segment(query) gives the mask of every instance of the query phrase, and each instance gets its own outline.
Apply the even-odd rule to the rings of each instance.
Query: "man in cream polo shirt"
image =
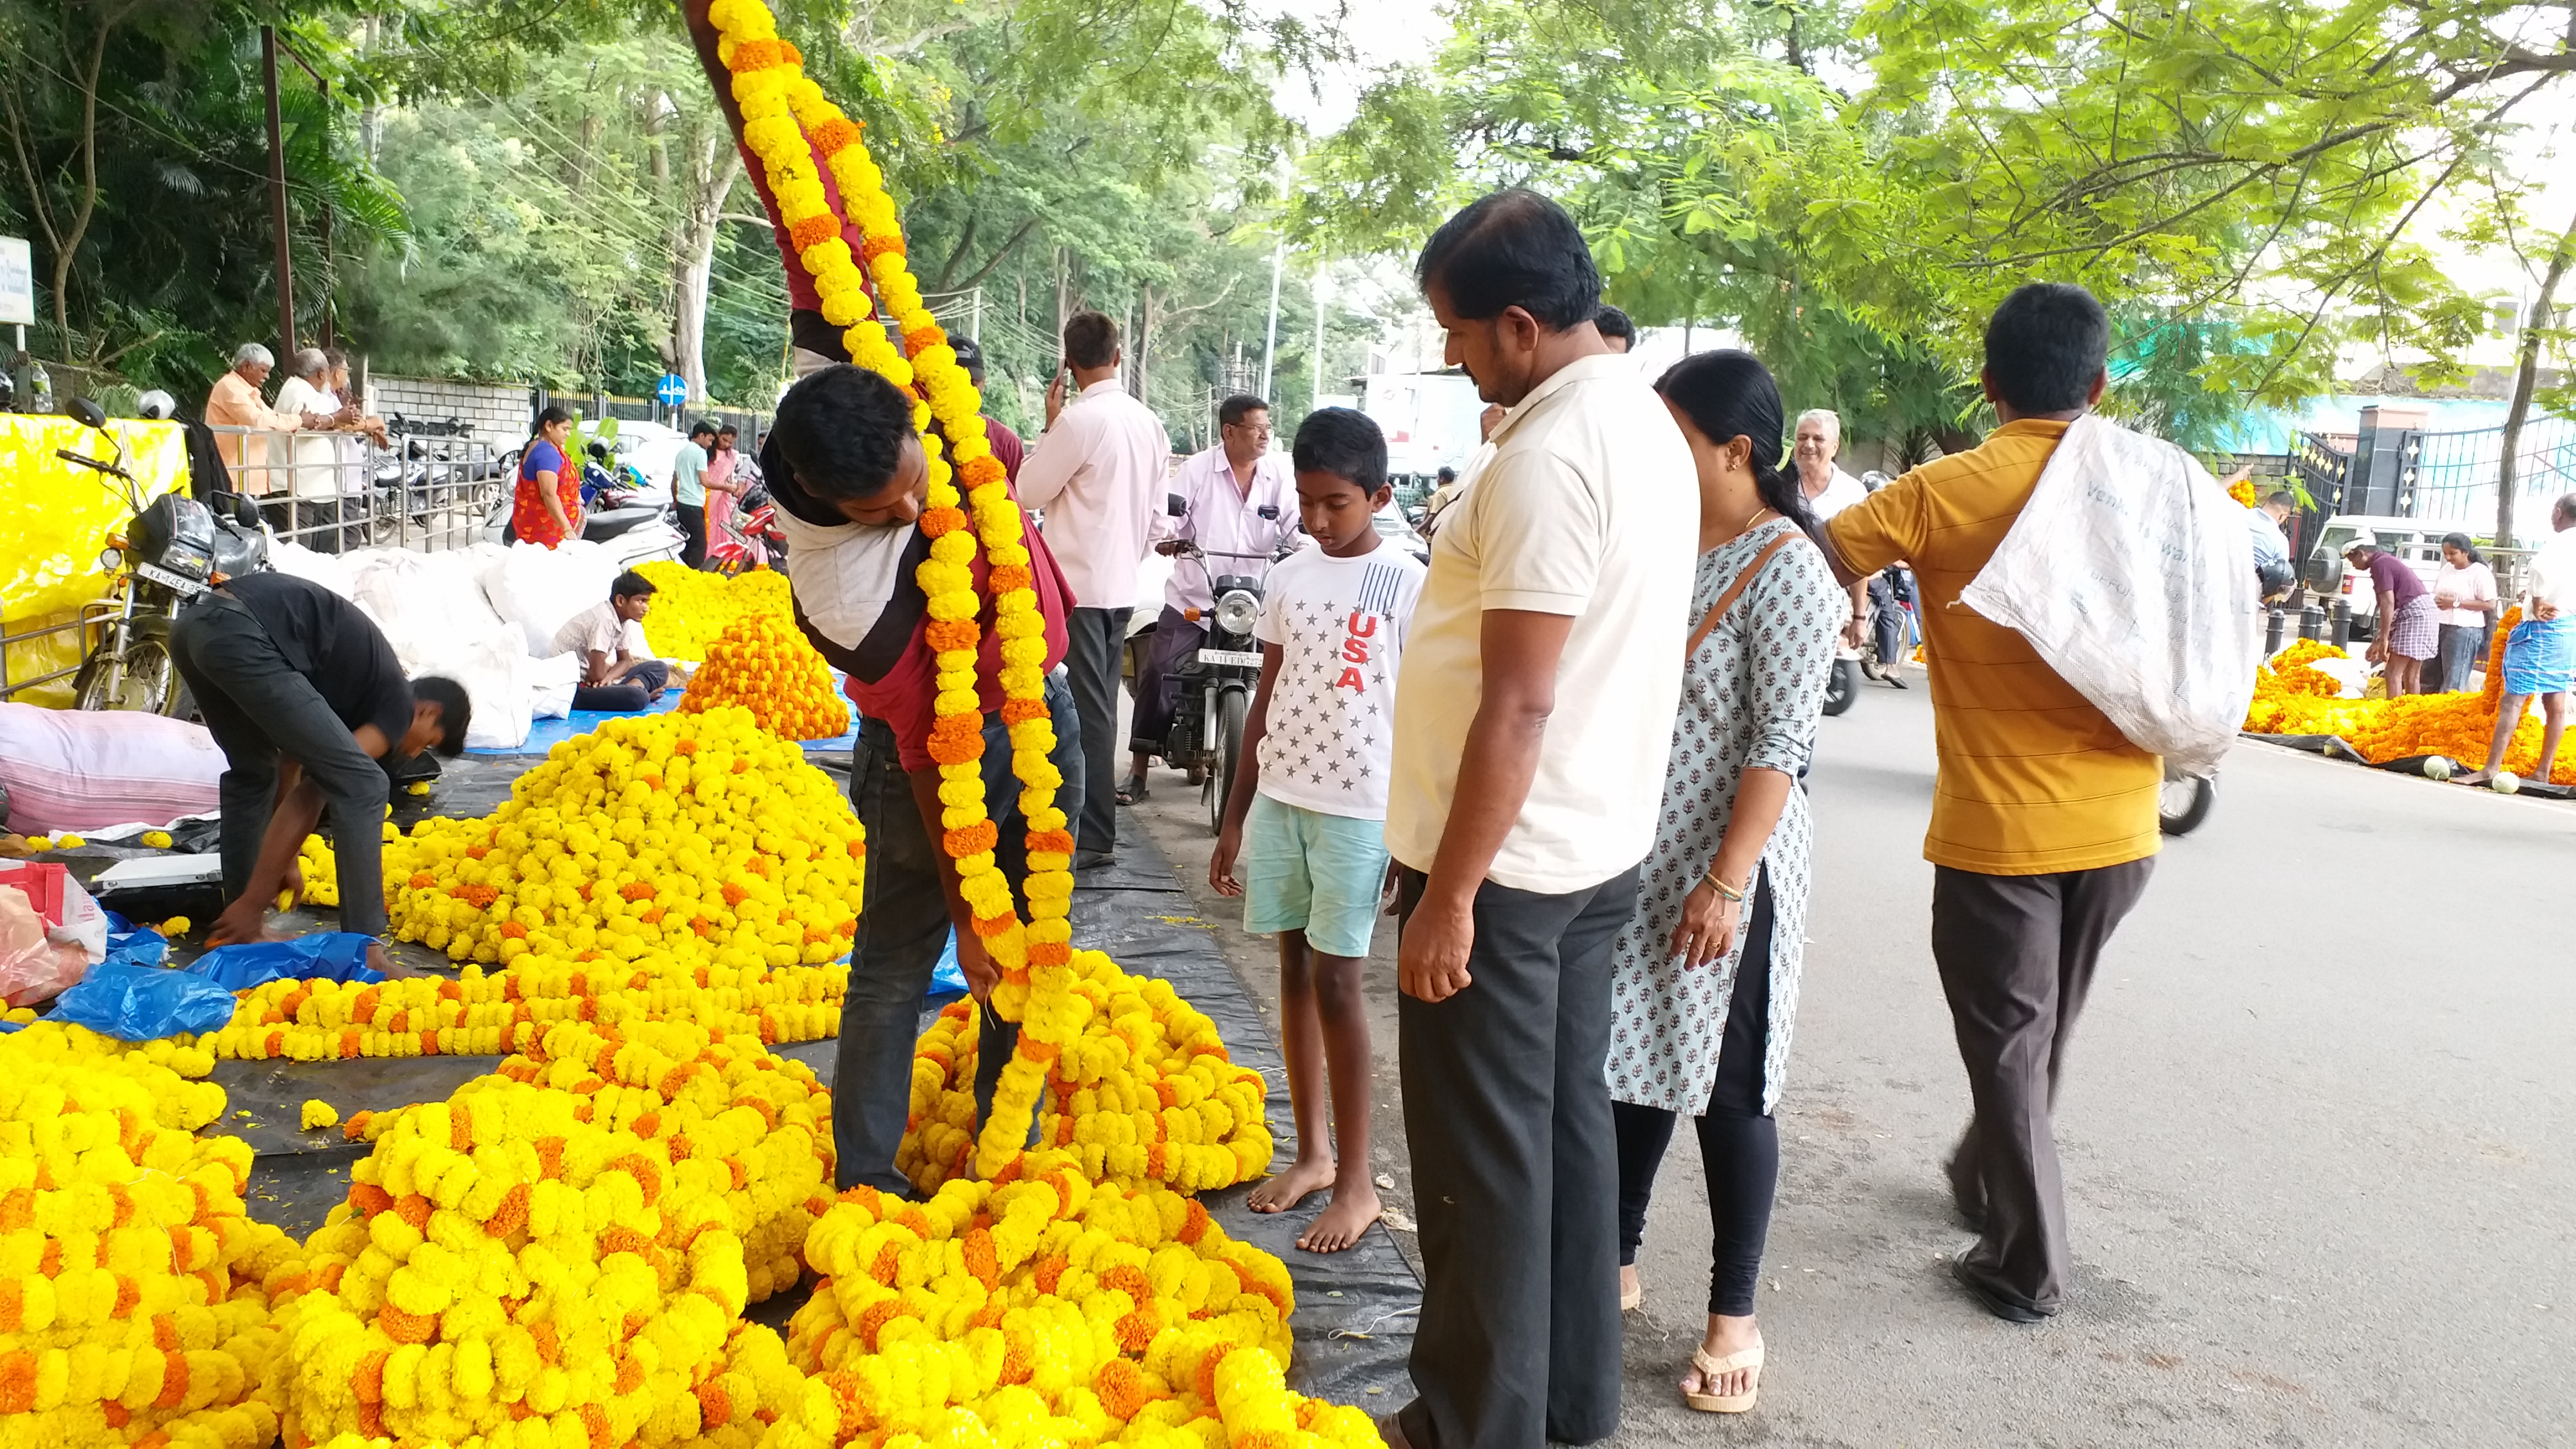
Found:
[[[1399,867],[1399,1048],[1427,1284],[1410,1367],[1419,1395],[1382,1426],[1391,1443],[1423,1449],[1534,1449],[1544,1440],[1588,1444],[1617,1428],[1620,1380],[1614,1132],[1604,1070],[1610,1032],[1611,941],[1634,911],[1640,864],[1652,846],[1686,643],[1698,513],[1692,454],[1659,398],[1597,331],[1599,277],[1576,225],[1554,202],[1515,189],[1486,197],[1450,219],[1423,249],[1416,279],[1484,399],[1509,408],[1438,530],[1397,693],[1387,844]]]

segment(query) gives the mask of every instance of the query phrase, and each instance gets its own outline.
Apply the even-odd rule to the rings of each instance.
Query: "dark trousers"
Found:
[[[1774,903],[1765,867],[1741,925],[1745,941],[1724,1026],[1715,1084],[1705,1110],[1695,1120],[1714,1223],[1710,1314],[1752,1316],[1778,1178],[1780,1157],[1777,1123],[1763,1108]],[[1621,1266],[1634,1263],[1656,1175],[1674,1130],[1676,1113],[1658,1108],[1614,1101],[1618,1156]]]
[[[2438,692],[2458,692],[2467,690],[2474,670],[2483,663],[2490,648],[2492,623],[2483,626],[2440,625],[2438,629],[2437,673],[2429,687]]]
[[[2152,857],[2113,866],[2047,875],[1997,876],[1937,866],[1932,906],[1931,943],[1969,1083],[1975,1113],[1948,1170],[1962,1215],[1984,1223],[1979,1239],[1962,1260],[1962,1270],[2002,1300],[2043,1313],[2057,1311],[2067,1286],[2070,1260],[2052,1113],[2069,1039],[2105,944],[2145,890],[2154,865]]]
[[[1398,1413],[1404,1434],[1417,1449],[1538,1449],[1546,1441],[1591,1444],[1616,1430],[1620,1405],[1621,1335],[1617,1302],[1617,1160],[1605,1065],[1611,1029],[1612,942],[1635,908],[1640,873],[1634,867],[1608,882],[1562,895],[1541,895],[1486,882],[1475,896],[1469,987],[1437,1004],[1399,997],[1399,1050],[1406,1131],[1415,1180],[1426,1285],[1409,1369],[1419,1394]],[[1407,868],[1399,879],[1399,933],[1423,894],[1427,877]]]
[[[833,1101],[838,1188],[864,1185],[909,1196],[910,1184],[893,1164],[909,1117],[914,1051],[929,981],[952,926],[935,854],[941,848],[922,820],[890,726],[865,718],[853,750],[850,797],[867,836],[864,891],[838,1039]],[[1006,726],[994,715],[986,720],[981,766],[988,812],[1000,830],[996,859],[1016,892],[1027,879],[1025,834]],[[1073,702],[1064,680],[1050,677],[1046,695],[1059,740],[1051,759],[1064,778],[1059,799],[1079,797],[1085,780]],[[1002,1068],[1016,1046],[1018,1027],[983,1012],[975,1087],[979,1122],[988,1113]]]
[[[315,499],[274,496],[260,500],[261,511],[270,528],[286,540],[320,553],[339,555],[346,548],[364,547],[366,536],[362,521],[366,513],[363,502],[337,498]]]
[[[1883,570],[1868,581],[1867,592],[1873,606],[1873,623],[1878,660],[1882,665],[1891,667],[1902,662],[1905,632],[1905,615],[1901,606],[1895,570]],[[1910,598],[1910,587],[1903,592]]]
[[[1163,756],[1178,703],[1180,684],[1176,671],[1208,637],[1205,626],[1186,620],[1178,609],[1166,605],[1162,610],[1134,681],[1130,748],[1132,752]]]
[[[273,812],[281,755],[293,760],[322,793],[336,860],[342,930],[380,937],[388,928],[381,874],[381,828],[389,794],[388,778],[378,761],[366,753],[306,676],[294,669],[248,607],[224,594],[208,593],[189,604],[172,626],[171,653],[228,765],[219,783],[221,863],[227,903],[245,894]]]
[[[600,712],[635,712],[644,710],[660,697],[668,683],[669,665],[659,659],[640,661],[620,683],[596,686],[584,685],[576,688],[572,705],[573,709]]]
[[[708,528],[704,504],[674,504],[674,511],[678,525],[685,536],[680,560],[690,569],[702,569],[705,564],[708,546]]]
[[[1120,663],[1130,609],[1073,608],[1067,612],[1068,647],[1065,658],[1075,710],[1083,723],[1080,742],[1086,785],[1076,786],[1068,773],[1066,791],[1059,794],[1069,817],[1073,817],[1078,851],[1114,853],[1116,846],[1116,718]]]

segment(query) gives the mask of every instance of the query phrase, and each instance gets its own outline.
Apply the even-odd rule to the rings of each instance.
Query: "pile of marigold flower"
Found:
[[[2270,667],[2258,669],[2257,690],[2243,728],[2253,733],[2337,736],[2373,764],[2436,755],[2474,765],[2484,762],[2501,703],[2505,641],[2520,612],[2511,608],[2495,629],[2482,690],[2357,700],[2334,697],[2340,686],[2311,692],[2297,676],[2319,674],[2306,663],[2318,657],[2349,657],[2331,646],[2305,640],[2282,653]],[[2527,778],[2536,770],[2543,731],[2542,721],[2527,711],[2515,729],[2502,768]],[[2553,767],[2550,784],[2576,785],[2576,749],[2563,748]]]
[[[1264,1116],[1266,1086],[1260,1074],[1232,1062],[1216,1026],[1161,979],[1130,976],[1099,951],[1076,951],[1069,969],[1076,980],[1065,1002],[1081,1019],[1061,1025],[1070,1038],[1062,1048],[1024,1038],[1021,1050],[1044,1056],[1045,1111],[1037,1116],[1038,1146],[1025,1155],[1021,1171],[1042,1175],[1068,1165],[1088,1180],[1128,1187],[1159,1184],[1184,1192],[1216,1190],[1264,1172],[1275,1147]],[[911,1120],[896,1166],[924,1193],[967,1175],[976,1143],[974,1090],[979,1040],[972,1003],[961,1001],[948,1007],[919,1043],[914,1063]],[[1002,1120],[1007,1107],[1030,1113],[1038,1102],[1006,1104],[997,1092],[994,1117]]]
[[[765,570],[749,572],[733,578],[689,568],[676,560],[658,560],[638,565],[638,571],[657,588],[643,625],[648,645],[658,657],[690,661],[706,659],[710,645],[746,617],[767,616],[792,624],[791,593],[784,574]]]
[[[151,1444],[180,1449],[266,1449],[277,1433],[277,1415],[255,1392],[273,1360],[268,1281],[289,1270],[300,1253],[282,1231],[250,1221],[243,1208],[253,1151],[237,1137],[193,1135],[224,1111],[221,1088],[183,1079],[212,1069],[204,1053],[159,1042],[139,1049],[77,1028],[38,1022],[0,1041],[0,1440],[15,1445]]]
[[[828,1390],[840,1418],[836,1443],[1006,1445],[1089,1442],[1199,1449],[1203,1446],[1379,1445],[1367,1414],[1288,1394],[1283,1380],[1294,1291],[1278,1258],[1228,1238],[1195,1201],[1161,1188],[1133,1190],[1093,1182],[1069,1163],[995,1183],[953,1181],[917,1205],[858,1188],[844,1194],[808,1232],[805,1259],[825,1280],[789,1322],[790,1360]]]
[[[2301,639],[2286,647],[2265,666],[2258,666],[2258,682],[2265,671],[2274,676],[2281,690],[2288,693],[2333,698],[2340,697],[2344,686],[2340,680],[2313,667],[2313,661],[2327,658],[2349,660],[2350,654],[2340,647],[2317,640]]]
[[[685,1444],[732,1425],[732,1442],[757,1443],[769,1417],[799,1413],[807,1393],[768,1331],[742,1323],[744,1307],[797,1282],[806,1230],[831,1200],[829,1098],[806,1069],[759,1046],[677,1023],[642,1024],[631,1035],[569,1022],[444,1102],[352,1117],[347,1133],[374,1146],[352,1170],[349,1196],[309,1241],[300,1271],[277,1285],[279,1331],[289,1346],[268,1386],[296,1443],[353,1433],[411,1442],[508,1446]]]
[[[738,708],[611,718],[597,732],[562,742],[513,786],[512,798],[486,819],[425,819],[384,852],[394,934],[446,951],[453,960],[513,964],[525,957],[573,963],[643,963],[662,976],[712,965],[748,969],[829,962],[846,953],[859,907],[863,844],[859,823],[828,776]]]
[[[849,702],[835,689],[829,667],[792,622],[766,615],[745,616],[709,646],[705,661],[691,679],[679,707],[685,713],[735,706],[747,709],[762,728],[788,741],[836,738],[850,728]]]

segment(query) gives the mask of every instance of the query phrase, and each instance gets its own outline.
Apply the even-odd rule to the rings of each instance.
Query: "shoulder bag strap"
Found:
[[[1749,566],[1744,570],[1703,618],[1690,636],[1685,651],[1685,660],[1692,656],[1740,596],[1778,551],[1800,535],[1794,527],[1783,531],[1761,550]]]

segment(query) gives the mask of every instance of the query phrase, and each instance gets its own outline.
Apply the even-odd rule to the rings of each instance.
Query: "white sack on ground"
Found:
[[[539,659],[555,654],[554,636],[576,613],[606,601],[613,581],[624,565],[604,545],[577,539],[552,550],[524,543],[509,546],[504,557],[482,572],[482,583],[491,607],[503,619],[522,628],[526,653]]]
[[[348,566],[342,558],[306,548],[291,541],[272,538],[269,553],[270,563],[276,571],[321,585],[344,598],[353,597],[353,583]]]
[[[466,690],[474,712],[467,734],[468,747],[508,749],[524,743],[532,724],[535,665],[526,655],[522,631],[493,612],[477,577],[496,563],[501,549],[481,547],[432,555],[392,549],[361,550],[350,555],[357,605],[379,624],[408,676],[441,675],[456,679]]]
[[[2198,775],[2216,768],[2244,719],[2261,654],[2256,585],[2242,509],[2189,453],[2088,414],[2069,426],[2010,531],[1960,599],[1977,613],[2023,634],[2043,661],[2103,712],[2130,742]]]
[[[57,711],[24,704],[0,703],[0,784],[7,792],[7,823],[12,832],[49,834],[140,821],[158,825],[215,808],[225,758],[204,726],[133,711]]]
[[[531,710],[535,718],[564,718],[570,714],[585,662],[579,656],[568,652],[546,658],[528,661],[531,678]]]

